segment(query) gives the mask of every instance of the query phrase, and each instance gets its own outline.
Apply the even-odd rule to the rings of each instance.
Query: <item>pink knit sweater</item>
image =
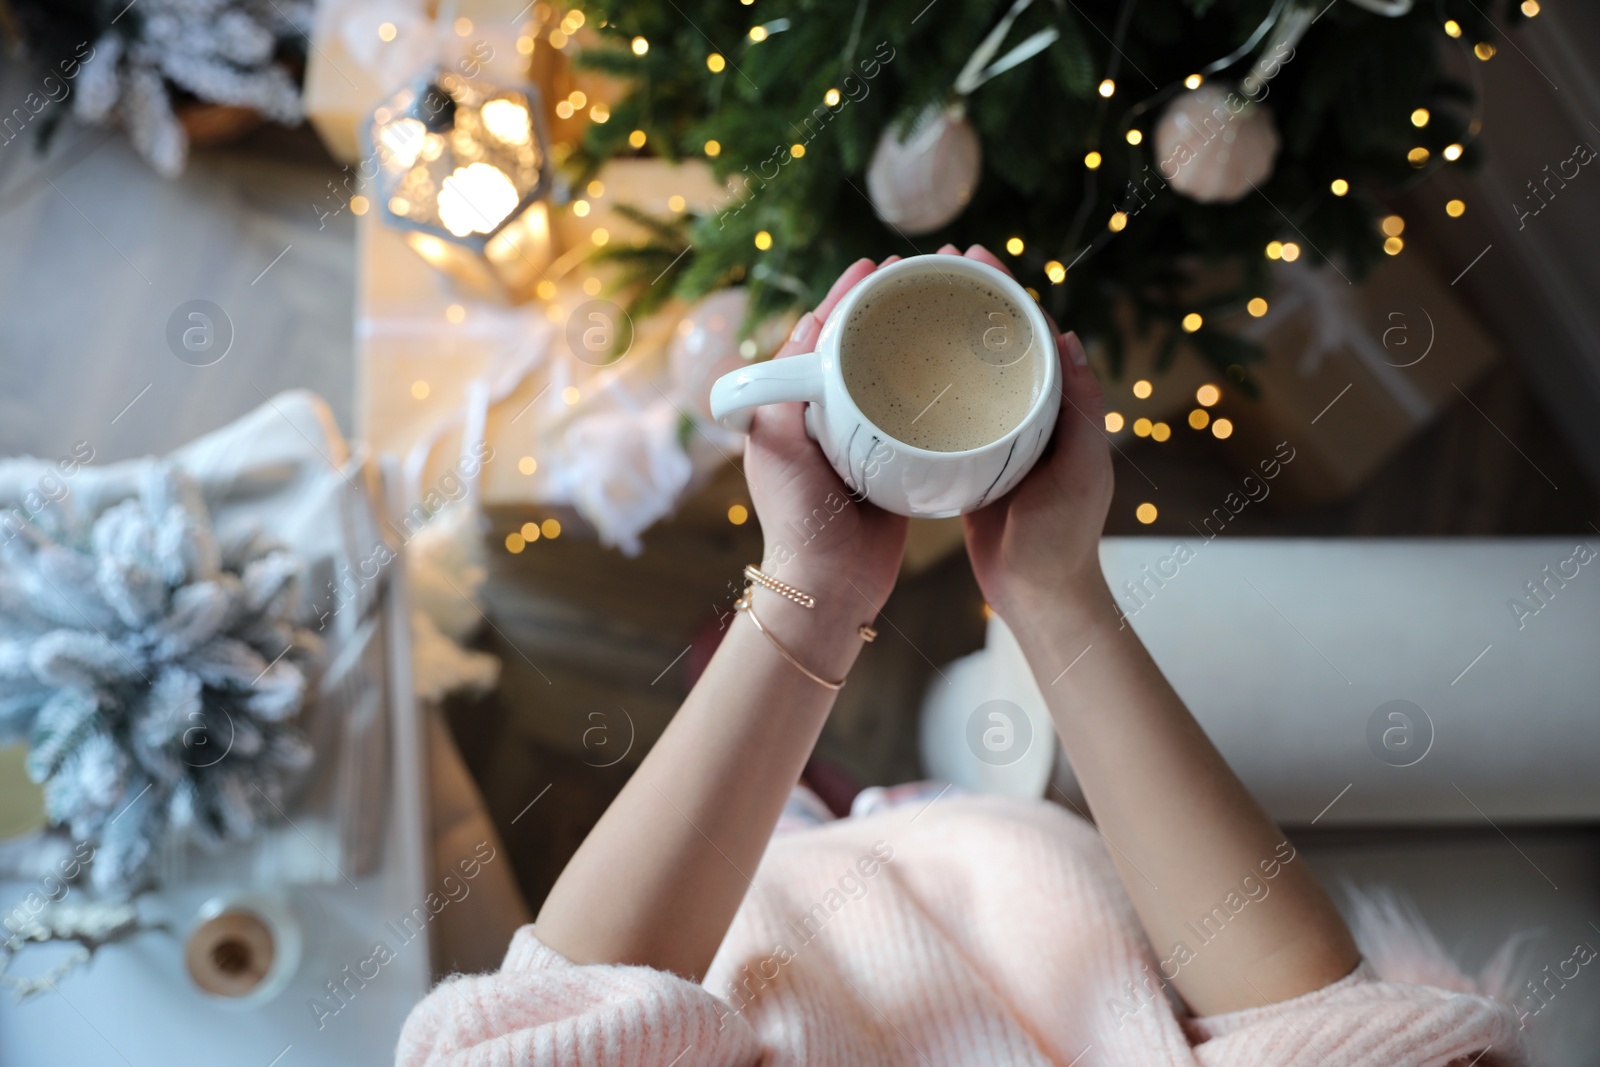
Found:
[[[893,1064],[1280,1067],[1426,1067],[1468,1062],[1486,1050],[1477,1067],[1526,1062],[1515,1013],[1496,999],[1429,986],[1386,982],[1368,965],[1323,990],[1275,1005],[1211,1018],[1188,1018],[1173,1004],[1096,830],[1054,805],[989,797],[956,797],[774,838],[703,985],[641,966],[577,966],[541,943],[532,925],[517,932],[499,973],[445,980],[411,1013],[399,1041],[399,1065],[631,1065],[661,1067]],[[1249,901],[1238,896],[1227,905],[1247,922]],[[1208,936],[1227,937],[1223,924]]]

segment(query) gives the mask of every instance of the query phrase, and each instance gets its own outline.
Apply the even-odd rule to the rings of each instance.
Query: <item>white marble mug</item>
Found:
[[[1048,319],[1024,288],[1003,272],[977,260],[949,255],[921,255],[898,261],[867,276],[844,296],[822,329],[812,352],[755,364],[725,374],[711,387],[710,411],[720,426],[747,433],[752,409],[768,403],[807,402],[805,426],[852,494],[893,512],[914,517],[941,518],[976,510],[1005,494],[1019,482],[1041,455],[1057,420],[1062,386],[1060,365]],[[961,451],[932,451],[897,440],[867,418],[848,392],[841,365],[841,345],[847,323],[860,305],[880,286],[924,273],[930,285],[947,283],[940,279],[953,273],[1005,294],[1027,316],[1042,367],[1041,384],[1026,415],[1005,434],[981,446]]]

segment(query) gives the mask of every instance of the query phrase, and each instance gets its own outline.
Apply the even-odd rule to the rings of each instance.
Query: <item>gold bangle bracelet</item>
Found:
[[[736,602],[736,610],[745,612],[759,631],[788,662],[799,671],[813,681],[831,691],[837,691],[843,688],[845,680],[831,681],[813,672],[801,663],[763,624],[756,613],[751,602],[750,590]]]

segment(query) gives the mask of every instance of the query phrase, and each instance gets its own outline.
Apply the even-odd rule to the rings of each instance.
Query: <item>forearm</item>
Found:
[[[542,941],[578,963],[640,963],[699,980],[709,965],[743,897],[791,789],[798,780],[836,695],[802,675],[740,612],[703,675],[670,724],[558,879],[535,922]],[[853,593],[820,598],[817,608],[808,611],[758,588],[755,605],[763,623],[804,665],[826,678],[844,678],[862,645],[854,630],[864,612],[852,609]]]
[[[1347,928],[1311,872],[1240,782],[1164,678],[1135,633],[1118,618],[1109,590],[1097,579],[1078,596],[1017,614],[1014,628],[1043,689],[1071,765],[1168,980],[1196,1013],[1211,1014],[1280,1000],[1317,989],[1350,973],[1359,958]]]

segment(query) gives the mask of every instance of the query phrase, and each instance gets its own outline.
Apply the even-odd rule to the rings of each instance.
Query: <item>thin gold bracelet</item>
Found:
[[[749,582],[760,585],[806,609],[813,609],[817,603],[815,597],[772,576],[768,575],[753,564],[747,564],[744,571],[745,576]],[[857,634],[866,643],[872,643],[879,634],[868,622],[857,626]],[[746,596],[750,596],[751,590],[747,585]]]
[[[772,576],[766,574],[753,564],[747,564],[744,570],[745,577],[750,581],[760,585],[807,609],[813,609],[817,603],[815,597]]]
[[[759,631],[790,664],[813,681],[831,691],[837,691],[843,688],[845,680],[831,681],[820,676],[805,666],[766,628],[757,615],[751,602],[751,592],[748,588],[745,595],[736,602],[736,610],[745,612]]]

